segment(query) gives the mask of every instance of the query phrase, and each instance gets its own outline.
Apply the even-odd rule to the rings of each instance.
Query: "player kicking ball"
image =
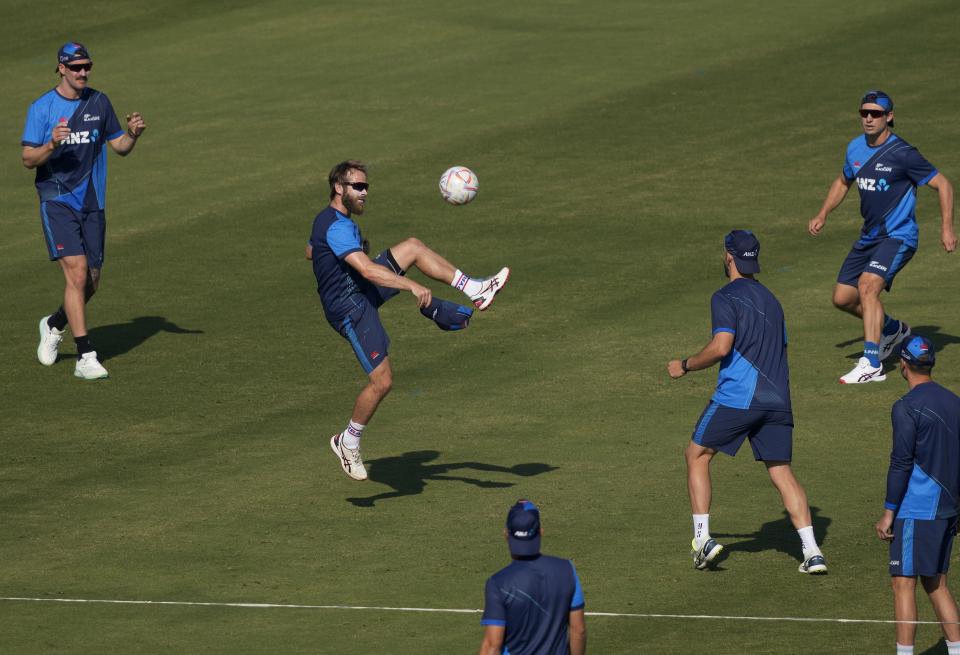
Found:
[[[352,217],[363,214],[369,187],[365,165],[361,161],[349,160],[336,165],[329,174],[330,205],[316,216],[305,256],[312,261],[318,291],[327,321],[349,343],[369,380],[357,398],[348,426],[329,440],[344,472],[356,481],[368,478],[360,452],[360,438],[379,405],[392,387],[392,370],[388,354],[389,338],[380,321],[378,310],[381,305],[402,291],[408,291],[414,296],[422,314],[444,330],[459,330],[467,327],[475,309],[485,311],[509,279],[510,269],[505,267],[490,278],[471,278],[416,238],[409,238],[371,258],[367,254],[367,244]],[[433,297],[430,289],[405,276],[412,266],[430,278],[450,284],[468,297],[474,308]]]

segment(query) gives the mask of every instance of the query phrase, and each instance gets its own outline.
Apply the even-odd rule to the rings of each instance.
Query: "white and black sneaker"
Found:
[[[80,356],[77,360],[74,375],[79,378],[87,380],[103,379],[108,377],[108,372],[97,359],[97,353],[93,350]]]
[[[703,570],[707,568],[719,555],[723,551],[724,547],[712,538],[708,538],[698,549],[696,539],[692,540],[691,545],[691,553],[693,557],[693,562],[696,569]]]
[[[360,481],[366,480],[368,476],[362,460],[359,447],[355,449],[346,448],[342,443],[342,432],[332,436],[330,440],[330,446],[333,451],[339,458],[341,467],[346,474],[353,479]]]
[[[821,575],[827,573],[827,568],[824,556],[819,553],[808,556],[799,567],[799,572],[814,575]]]
[[[58,353],[58,348],[63,338],[63,331],[49,327],[48,322],[49,316],[45,316],[40,320],[39,327],[40,339],[37,351],[37,357],[40,363],[45,366],[51,366],[56,362]]]
[[[870,362],[866,357],[861,357],[855,367],[848,373],[839,378],[840,384],[858,384],[884,381],[886,377],[883,372],[883,366],[873,367]]]
[[[904,322],[900,320],[900,329],[895,333],[888,336],[882,336],[879,345],[879,358],[881,362],[884,361],[893,354],[897,346],[901,344],[911,333],[910,327]]]

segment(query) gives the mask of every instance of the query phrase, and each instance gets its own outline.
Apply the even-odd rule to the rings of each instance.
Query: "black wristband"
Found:
[[[682,361],[681,359],[681,368],[684,373],[688,372],[689,370],[687,364],[687,359],[683,359]]]

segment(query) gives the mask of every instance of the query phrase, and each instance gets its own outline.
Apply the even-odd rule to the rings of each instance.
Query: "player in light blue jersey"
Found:
[[[23,166],[36,170],[35,184],[40,200],[40,217],[49,258],[59,263],[65,279],[63,302],[57,311],[41,319],[39,324],[40,342],[37,351],[38,360],[45,366],[54,365],[67,323],[71,328],[78,352],[74,373],[81,379],[107,378],[107,372],[100,362],[88,336],[85,305],[99,288],[104,257],[106,174],[106,144],[121,156],[129,155],[146,126],[142,117],[137,111],[127,116],[127,127],[122,129],[108,96],[88,86],[88,76],[94,64],[84,44],[68,41],[58,52],[58,84],[30,105],[21,142]]]
[[[889,542],[889,568],[894,596],[898,655],[913,655],[917,616],[916,581],[918,575],[941,624],[949,655],[960,655],[960,612],[947,584],[946,577],[960,513],[960,397],[932,380],[932,369],[935,363],[935,349],[930,341],[918,335],[913,335],[904,341],[899,362],[899,371],[909,385],[909,392],[893,404],[892,413],[893,443],[887,477],[887,489],[883,515],[874,527],[878,537]]]
[[[941,241],[946,252],[953,252],[958,244],[953,225],[953,189],[949,180],[926,160],[916,149],[891,131],[894,124],[894,104],[884,91],[867,91],[861,100],[859,108],[863,133],[848,144],[843,170],[833,183],[819,212],[809,221],[808,230],[813,237],[821,233],[827,217],[844,199],[855,180],[861,199],[860,211],[864,221],[860,236],[841,267],[833,295],[833,302],[836,307],[863,320],[864,351],[856,366],[838,380],[845,384],[858,384],[885,380],[882,363],[911,331],[908,325],[885,314],[879,295],[885,289],[889,291],[896,275],[914,255],[918,245],[918,228],[915,212],[917,187],[926,185],[938,192],[941,215]]]
[[[759,242],[751,231],[734,230],[725,237],[723,265],[730,282],[714,294],[711,301],[713,338],[700,352],[686,359],[669,361],[667,368],[671,378],[682,378],[687,372],[709,368],[720,362],[716,391],[701,416],[685,452],[694,533],[692,551],[695,568],[705,569],[715,562],[724,547],[710,536],[709,513],[712,500],[710,465],[718,451],[735,456],[745,439],[749,439],[756,460],[764,463],[800,538],[803,557],[799,569],[801,573],[822,574],[827,572],[825,559],[815,539],[806,493],[791,469],[793,419],[790,395],[786,329],[782,307],[773,294],[753,277],[759,272]]]

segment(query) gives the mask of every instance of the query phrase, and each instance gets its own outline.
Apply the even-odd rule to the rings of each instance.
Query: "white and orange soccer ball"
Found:
[[[454,205],[463,205],[473,201],[479,189],[479,181],[475,173],[467,167],[461,166],[454,166],[444,172],[439,181],[440,193],[445,201]]]

